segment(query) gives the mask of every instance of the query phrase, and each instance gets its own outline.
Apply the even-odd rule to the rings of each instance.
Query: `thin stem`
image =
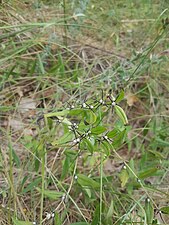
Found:
[[[46,151],[45,148],[42,156],[41,170],[42,178],[41,194],[41,198],[40,211],[40,225],[42,225],[43,217],[43,207],[44,197],[45,183],[45,167],[46,169],[45,163],[46,159],[45,161],[46,157]]]
[[[67,39],[67,27],[68,29],[67,25],[66,12],[66,0],[63,0],[63,6],[64,20],[64,26],[65,24],[64,29],[64,43],[66,47],[68,46]]]
[[[102,200],[103,186],[103,178],[102,180],[103,176],[103,161],[102,152],[100,152],[101,161],[100,166],[100,222],[99,220],[100,225],[102,225],[102,204],[103,198]]]

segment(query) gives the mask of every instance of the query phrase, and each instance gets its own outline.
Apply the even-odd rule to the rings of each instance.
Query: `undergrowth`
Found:
[[[111,1],[54,1],[1,1],[0,6],[0,38],[1,42],[0,65],[0,176],[0,224],[28,225],[35,224],[107,225],[116,224],[169,224],[168,187],[168,148],[169,144],[168,135],[168,93],[169,89],[168,74],[168,1],[158,1]]]

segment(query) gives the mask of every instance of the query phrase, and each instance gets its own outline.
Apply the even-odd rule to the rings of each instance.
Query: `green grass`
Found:
[[[0,38],[1,42],[0,61],[0,161],[0,224],[28,225],[34,223],[41,224],[78,224],[102,225],[117,224],[169,224],[168,189],[168,149],[169,145],[168,94],[169,89],[168,68],[168,1],[135,0],[101,1],[32,1],[28,2],[8,1],[0,4]],[[111,97],[122,96],[115,101],[123,108],[109,107],[112,100],[106,97],[111,89]],[[80,124],[74,131],[69,131],[70,122]],[[72,146],[72,141],[77,139],[81,138],[81,146],[77,145]],[[93,132],[90,140],[84,136],[89,130]],[[84,102],[87,108],[92,104],[94,109],[81,109]],[[103,106],[98,106],[100,100],[107,103]],[[126,126],[126,114],[129,122]],[[108,134],[109,140],[104,139]],[[75,109],[67,110],[73,106]]]

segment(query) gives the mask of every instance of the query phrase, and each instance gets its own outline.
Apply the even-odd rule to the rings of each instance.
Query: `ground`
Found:
[[[168,31],[169,24],[168,13],[169,2],[165,0],[157,1],[145,0],[139,1],[135,0],[75,1],[35,1],[18,1],[14,0],[0,2],[0,38],[1,42],[0,65],[0,181],[0,224],[28,225],[33,223],[40,224],[92,224],[169,224],[168,187],[168,153],[169,141],[168,137],[169,97],[168,60],[169,62]],[[98,118],[102,118],[102,122],[98,123]]]

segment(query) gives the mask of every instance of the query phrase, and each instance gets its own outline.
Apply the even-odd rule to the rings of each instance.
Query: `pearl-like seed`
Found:
[[[77,175],[75,175],[74,178],[76,181],[78,179]]]
[[[77,138],[76,141],[78,144],[80,142],[80,138]]]
[[[66,194],[63,194],[62,199],[62,201],[64,201],[66,196]]]
[[[102,100],[101,98],[99,102],[102,104],[104,104],[103,98]]]
[[[115,106],[116,104],[117,103],[113,101],[112,104],[112,106]]]
[[[50,220],[51,216],[51,214],[47,212],[46,213],[46,219],[49,220]]]
[[[86,107],[86,103],[83,103],[82,106],[83,107],[85,108]]]

